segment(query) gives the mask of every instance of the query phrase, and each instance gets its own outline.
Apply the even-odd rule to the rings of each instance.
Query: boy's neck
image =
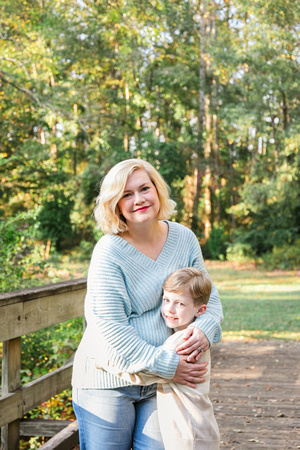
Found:
[[[193,324],[194,318],[193,320],[186,324],[181,326],[182,327],[174,328],[173,327],[173,331],[176,332],[185,330],[192,322]]]

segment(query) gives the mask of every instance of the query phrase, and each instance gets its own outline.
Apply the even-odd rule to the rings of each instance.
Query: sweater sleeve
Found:
[[[131,312],[131,307],[122,270],[118,264],[116,255],[113,255],[111,251],[104,251],[99,244],[95,247],[91,262],[88,277],[87,294],[85,304],[85,312],[88,326],[94,330],[94,335],[100,352],[100,343],[104,343],[105,348],[109,361],[121,371],[132,373],[142,371],[157,375],[164,378],[173,378],[179,361],[178,355],[174,351],[166,350],[162,346],[156,347],[141,339],[134,327],[129,324],[128,316]]]
[[[117,367],[111,364],[110,361],[104,361],[96,360],[96,368],[104,370],[114,375],[131,384],[144,386],[153,384],[158,383],[166,383],[170,381],[169,379],[165,379],[158,376],[153,375],[143,372],[132,373],[124,372],[120,371]]]
[[[223,312],[221,303],[219,293],[216,287],[213,282],[212,283],[212,289],[208,304],[205,313],[198,317],[189,327],[193,327],[195,326],[204,332],[211,345],[221,341],[222,337],[221,327],[221,323],[223,320]],[[205,267],[204,261],[202,253],[201,248],[195,235],[193,233],[193,238],[194,242],[192,255],[193,253],[192,261],[191,265],[198,268],[198,269],[207,273],[211,281],[212,281],[209,275]]]
[[[109,372],[117,376],[123,380],[132,384],[137,385],[148,385],[156,383],[168,383],[170,380],[146,373],[142,372],[133,373],[123,372],[121,371],[109,361],[103,352],[95,362],[96,368],[104,370]],[[175,333],[168,338],[163,345],[164,348],[169,350],[176,351],[176,347],[184,342],[182,338],[183,330]]]

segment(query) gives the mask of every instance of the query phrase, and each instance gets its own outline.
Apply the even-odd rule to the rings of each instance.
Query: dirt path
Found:
[[[216,416],[221,432],[221,449],[229,449],[233,450],[242,449],[251,450],[264,448],[269,450],[282,449],[280,450],[300,449],[300,342],[266,341],[253,341],[245,342],[227,341],[215,346],[212,350],[212,365],[211,398],[213,402]]]

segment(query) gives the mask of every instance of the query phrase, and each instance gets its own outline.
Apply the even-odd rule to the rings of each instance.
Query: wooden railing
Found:
[[[1,450],[19,450],[19,439],[26,429],[25,434],[31,436],[51,436],[60,424],[69,425],[63,421],[19,421],[23,416],[35,407],[71,386],[72,361],[62,367],[47,374],[25,385],[21,386],[21,336],[83,315],[83,308],[86,289],[86,279],[78,279],[45,286],[17,291],[0,295],[0,342],[3,342],[2,373],[2,386],[0,404]],[[78,433],[77,424],[74,422],[41,447],[45,449],[71,449],[78,441]]]

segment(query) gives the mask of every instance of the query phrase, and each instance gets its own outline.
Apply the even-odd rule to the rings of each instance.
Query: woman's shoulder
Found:
[[[186,226],[177,222],[168,221],[170,231],[179,235],[183,235],[188,236],[192,238],[196,238],[196,237],[192,230]]]
[[[94,250],[99,248],[103,249],[102,248],[110,247],[114,245],[114,235],[106,234],[104,234],[97,242],[95,245]]]
[[[105,260],[113,258],[115,258],[122,249],[119,247],[122,247],[122,239],[117,235],[105,234],[99,239],[94,248],[92,258],[104,258]]]

